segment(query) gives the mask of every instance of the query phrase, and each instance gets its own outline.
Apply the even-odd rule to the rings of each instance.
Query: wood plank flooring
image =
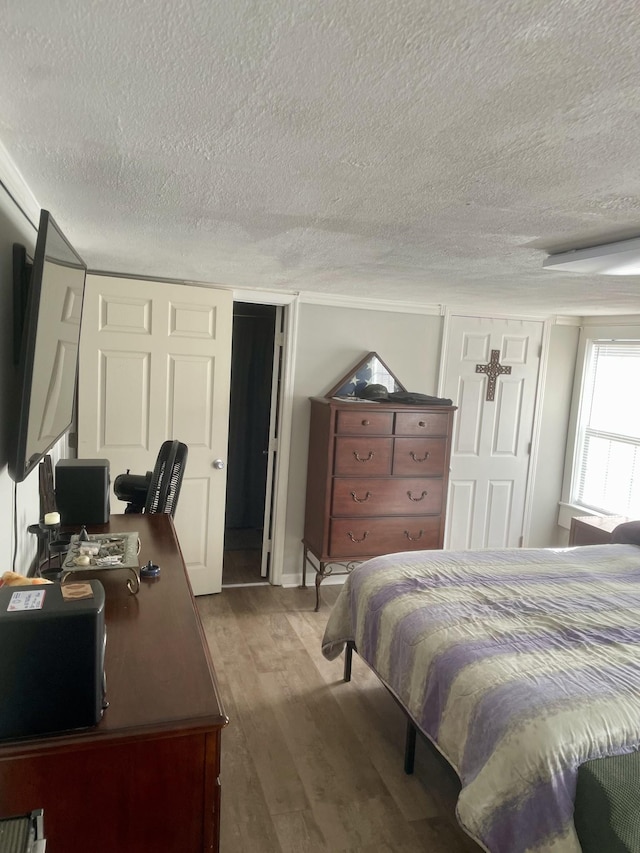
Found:
[[[228,585],[268,583],[267,579],[261,576],[261,550],[251,549],[241,550],[225,550],[223,554],[223,566],[222,583],[223,587]]]
[[[356,654],[350,684],[342,681],[343,657],[330,663],[321,655],[321,640],[331,606],[340,587],[323,586],[321,611],[314,614],[315,590],[256,586],[224,589],[221,594],[197,599],[230,724],[222,733],[222,774],[221,853],[442,853],[477,853],[480,849],[455,824],[454,805],[459,785],[454,774],[431,747],[418,741],[415,776],[403,774],[405,718],[396,703]]]

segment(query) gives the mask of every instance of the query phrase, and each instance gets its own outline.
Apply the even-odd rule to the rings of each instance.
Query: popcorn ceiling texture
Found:
[[[640,52],[638,48],[640,5],[623,0],[320,0],[55,0],[8,0],[0,17],[0,139],[42,207],[49,209],[92,269],[212,282],[230,286],[335,294],[507,312],[575,314],[640,313],[640,277],[590,277],[542,271],[545,253],[640,235]]]

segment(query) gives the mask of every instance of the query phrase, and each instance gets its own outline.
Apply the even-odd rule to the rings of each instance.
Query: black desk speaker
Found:
[[[93,597],[66,601],[59,584],[3,586],[0,590],[0,683],[2,694],[0,705],[0,739],[26,737],[95,726],[102,717],[105,699],[104,660],[106,639],[104,587],[98,580],[89,580]]]
[[[109,461],[105,459],[64,459],[57,463],[55,469],[55,491],[56,505],[63,525],[80,525],[103,524],[108,522],[110,513],[109,489],[110,485],[109,468]]]

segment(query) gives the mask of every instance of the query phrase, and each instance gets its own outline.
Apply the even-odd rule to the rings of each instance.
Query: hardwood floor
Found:
[[[245,550],[225,550],[223,557],[223,567],[222,582],[223,586],[245,584],[268,583],[267,579],[261,576],[261,550],[247,549]]]
[[[225,534],[222,581],[223,586],[243,584],[268,583],[267,579],[261,576],[262,540],[262,531],[254,529],[226,529]]]
[[[393,699],[356,654],[350,684],[342,681],[343,657],[330,663],[321,655],[320,644],[331,605],[340,587],[327,585],[323,586],[321,611],[313,613],[315,591],[274,587],[227,588],[220,595],[197,598],[230,724],[222,733],[222,786],[221,853],[446,853],[477,853],[480,849],[456,825],[453,811],[458,785],[455,775],[430,746],[418,742],[415,775],[403,774],[405,718]]]

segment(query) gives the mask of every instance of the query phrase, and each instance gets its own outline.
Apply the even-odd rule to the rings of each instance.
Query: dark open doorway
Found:
[[[231,383],[223,577],[223,586],[251,583],[264,583],[269,579],[261,574],[263,538],[269,457],[268,451],[272,402],[272,386],[277,307],[270,305],[234,302]]]

